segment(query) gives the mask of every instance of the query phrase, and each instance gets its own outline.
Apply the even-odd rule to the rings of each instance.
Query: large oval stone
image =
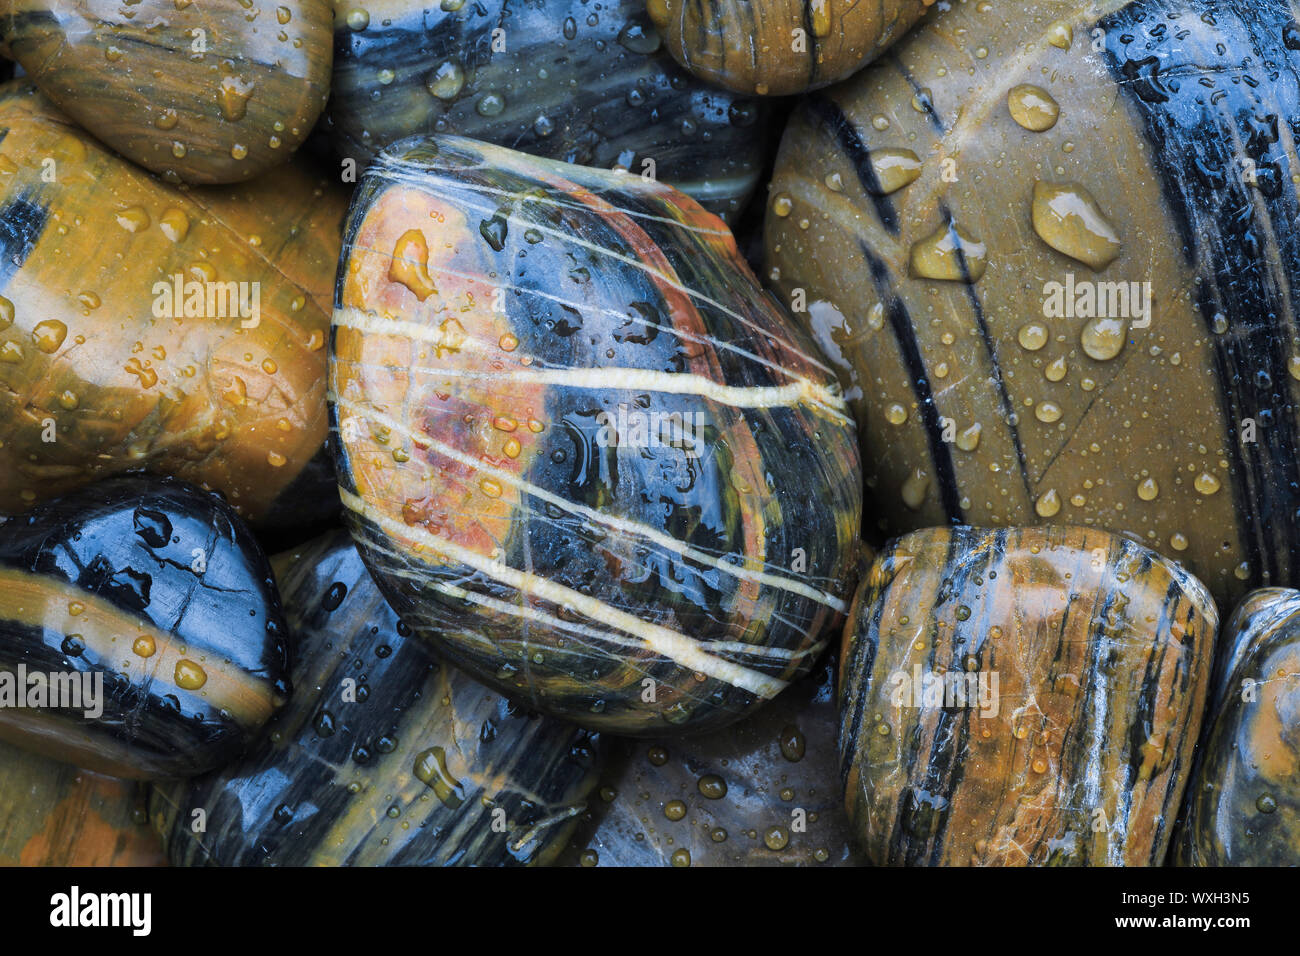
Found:
[[[105,143],[134,162],[175,182],[212,184],[245,181],[283,163],[306,138],[327,100],[332,56],[330,5],[320,0],[140,0],[121,4],[111,0],[6,0],[0,7],[0,34],[7,53],[60,109]]]
[[[1189,788],[1180,834],[1175,844],[1174,861],[1185,866],[1300,866],[1300,591],[1276,588],[1252,592],[1235,611],[1220,639],[1219,677],[1196,770]]]
[[[42,755],[119,777],[142,778],[192,775],[214,768],[238,754],[289,694],[283,617],[267,561],[241,521],[222,500],[179,481],[129,476],[109,479],[3,523],[0,536],[0,735]]]
[[[839,690],[841,709],[840,749],[849,817],[872,865],[1161,866],[1191,765],[1209,680],[1218,611],[1205,588],[1177,564],[1125,539],[1090,529],[1056,527],[996,530],[960,528],[919,531],[887,545],[858,592],[847,627]]]
[[[558,0],[544,4],[483,0],[479,2],[382,0],[336,10],[336,53],[332,97],[326,120],[337,153],[365,166],[381,148],[414,134],[450,133],[467,136],[541,156],[605,168],[617,167],[670,183],[729,220],[737,217],[762,175],[771,143],[765,106],[702,82],[672,62],[641,0],[614,0],[597,8],[583,0]]]
[[[333,511],[332,474],[319,455],[326,437],[325,376],[328,311],[345,202],[341,190],[293,165],[276,170],[248,185],[209,190],[171,188],[105,149],[74,126],[28,85],[14,82],[0,93],[0,250],[0,512],[15,513],[109,475],[138,469],[171,475],[223,492],[240,514],[262,526],[305,524]]]
[[[526,712],[427,654],[384,601],[345,531],[320,538],[275,560],[294,646],[293,680],[299,692],[243,758],[206,777],[155,788],[150,810],[176,865],[504,865],[548,863],[562,850],[596,781],[600,740],[573,727]],[[195,809],[204,810],[205,831],[196,833],[192,826]]]
[[[1288,290],[1300,264],[1292,179],[1299,174],[1284,128],[1300,111],[1300,92],[1282,77],[1300,66],[1291,6],[1276,0],[1250,4],[1185,0],[1032,0],[1013,4],[963,3],[933,13],[884,60],[801,104],[786,131],[768,200],[767,275],[788,303],[808,303],[802,318],[839,367],[862,434],[870,495],[887,534],[952,523],[995,527],[1067,522],[1131,534],[1183,563],[1228,607],[1253,586],[1300,584],[1300,328]]]
[[[381,587],[403,619],[456,664],[501,691],[588,726],[632,735],[701,730],[734,721],[809,670],[846,605],[859,546],[860,474],[852,424],[833,376],[810,341],[758,287],[722,222],[670,187],[627,176],[545,160],[463,139],[446,137],[401,144],[381,156],[359,185],[346,233],[331,351],[331,399],[339,436],[340,489],[352,529]]]

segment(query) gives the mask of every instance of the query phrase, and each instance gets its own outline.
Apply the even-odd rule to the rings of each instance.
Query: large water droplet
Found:
[[[1040,87],[1030,84],[1022,84],[1012,88],[1008,95],[1008,108],[1012,118],[1022,127],[1033,132],[1043,132],[1053,127],[1059,118],[1060,110],[1059,106],[1052,96]]]
[[[912,246],[910,260],[912,274],[917,277],[938,280],[976,282],[984,275],[987,265],[987,251],[985,245],[963,231],[954,223],[949,223]]]
[[[1095,271],[1101,271],[1118,257],[1122,248],[1122,243],[1091,194],[1078,183],[1058,184],[1039,182],[1034,187],[1032,206],[1032,220],[1035,231],[1052,248],[1090,266]]]

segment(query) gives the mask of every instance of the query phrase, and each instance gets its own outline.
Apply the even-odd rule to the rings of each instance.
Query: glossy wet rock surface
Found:
[[[838,367],[863,436],[868,492],[884,535],[938,525],[1085,524],[1128,533],[1183,563],[1229,606],[1253,586],[1300,584],[1300,484],[1296,405],[1300,332],[1287,290],[1297,267],[1290,131],[1300,103],[1290,75],[1300,63],[1293,12],[1288,4],[1143,0],[1088,5],[1073,0],[962,4],[932,13],[883,59],[841,84],[808,96],[787,129],[767,199],[766,278],[785,301],[807,300],[801,317]]]
[[[1197,771],[1189,787],[1184,816],[1171,860],[1178,865],[1219,866],[1294,866],[1300,863],[1300,591],[1278,588],[1253,591],[1237,609],[1220,637],[1220,672],[1215,697],[1206,719],[1209,726],[1199,756]]]
[[[106,476],[139,469],[175,476],[222,491],[242,516],[267,527],[309,523],[333,512],[332,473],[320,454],[326,436],[325,379],[329,305],[345,201],[340,189],[291,164],[246,185],[210,190],[171,188],[104,149],[21,80],[0,88],[0,512],[12,514]]]
[[[862,858],[853,845],[843,805],[836,751],[837,725],[831,664],[828,660],[754,716],[733,727],[700,736],[639,741],[617,741],[583,821],[561,859],[568,865],[617,867],[648,866],[777,866],[858,865]]]
[[[0,735],[40,754],[119,777],[163,777],[197,774],[231,759],[252,739],[289,693],[283,619],[267,561],[233,511],[216,497],[175,480],[125,477],[102,482],[0,524],[0,718]]]
[[[504,0],[407,3],[384,0],[353,9],[344,4],[337,10],[333,96],[326,120],[337,152],[363,166],[382,148],[414,134],[447,133],[461,135],[564,161],[605,168],[617,166],[670,183],[695,197],[712,212],[736,217],[756,185],[767,158],[766,108],[747,94],[741,97],[696,79],[671,60],[641,0],[623,0],[597,5],[580,0],[535,4]]]
[[[350,525],[382,589],[410,627],[475,677],[540,709],[600,730],[637,735],[698,731],[735,721],[809,669],[846,606],[858,549],[860,494],[856,442],[837,387],[814,347],[755,285],[722,222],[670,188],[631,177],[555,163],[455,137],[403,145],[368,171],[353,202],[336,304],[331,369],[332,412],[340,437],[340,490]]]
[[[863,583],[846,629],[839,688],[842,721],[839,742],[848,812],[868,861],[874,865],[1145,866],[1162,865],[1184,789],[1209,685],[1217,611],[1205,588],[1178,565],[1123,538],[1079,528],[982,530],[963,527],[916,532],[887,546]]]
[[[599,739],[564,724],[528,713],[428,655],[384,602],[345,531],[336,532],[275,560],[293,637],[295,697],[244,758],[206,777],[154,790],[150,812],[167,840],[171,862],[190,865],[508,865],[550,862],[563,847],[595,784],[600,752]],[[196,809],[204,812],[204,831],[193,830]]]
[[[332,52],[329,5],[320,0],[137,0],[121,5],[80,0],[6,0],[0,7],[0,36],[8,54],[22,66],[32,81],[61,109],[100,140],[134,162],[175,182],[210,184],[245,181],[285,162],[308,135],[328,96]]]
[[[881,54],[919,20],[934,0],[884,0],[875,3],[841,2],[834,0],[704,0],[695,4],[680,0],[648,0],[647,9],[652,22],[665,37],[665,46],[675,59],[700,78],[738,92],[765,95],[789,95],[819,88],[849,76]]]

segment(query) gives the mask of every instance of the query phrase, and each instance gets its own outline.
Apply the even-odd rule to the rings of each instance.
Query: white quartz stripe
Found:
[[[842,396],[825,387],[804,380],[780,386],[729,386],[695,374],[619,367],[582,368],[558,367],[526,367],[509,370],[412,367],[408,371],[451,379],[506,381],[589,389],[621,389],[696,396],[737,408],[788,408],[804,405],[817,408],[841,424],[851,424]],[[337,310],[334,319],[335,324],[365,333],[395,336],[445,345],[445,334],[439,329],[422,324],[367,315],[356,310]],[[385,366],[342,359],[334,359],[365,368],[381,368]]]
[[[692,670],[748,691],[766,699],[774,698],[785,685],[784,681],[716,657],[706,652],[705,644],[671,629],[644,621],[604,602],[544,578],[491,559],[416,525],[409,525],[393,519],[340,486],[340,497],[345,507],[369,521],[396,540],[415,539],[416,543],[519,591],[574,610],[586,617],[633,636],[653,651]]]
[[[416,432],[403,423],[375,409],[366,409],[332,394],[331,400],[352,414],[381,425],[396,433],[435,450],[441,455],[467,467],[478,470],[533,497],[631,536],[645,538],[680,556],[731,575],[809,598],[842,613],[848,611],[845,603],[834,596],[800,582],[769,573],[752,570],[698,550],[648,525],[624,519],[558,496],[509,471],[494,466],[426,434]]]

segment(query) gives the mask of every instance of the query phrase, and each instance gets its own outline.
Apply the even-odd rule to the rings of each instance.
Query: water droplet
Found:
[[[505,98],[496,92],[488,92],[478,99],[475,109],[477,113],[482,116],[488,118],[496,116],[503,112],[505,105]]]
[[[950,223],[913,245],[910,256],[911,273],[917,277],[938,280],[976,282],[983,276],[987,265],[987,251],[984,244],[965,233],[954,223]]]
[[[224,76],[220,83],[218,99],[222,115],[225,120],[232,122],[237,122],[243,119],[246,114],[247,104],[254,91],[254,84],[236,76]]]
[[[463,785],[450,772],[447,765],[445,751],[441,746],[435,746],[418,754],[414,761],[413,772],[416,778],[432,789],[440,801],[449,809],[459,809],[464,802],[465,796]]]
[[[1049,339],[1049,331],[1042,323],[1032,322],[1024,325],[1019,329],[1017,337],[1020,345],[1030,351],[1036,351],[1044,347]]]
[[[1066,376],[1068,369],[1067,364],[1062,356],[1055,359],[1044,368],[1044,377],[1051,382],[1057,382],[1062,380]]]
[[[924,469],[916,468],[903,483],[900,490],[900,495],[905,505],[913,511],[919,511],[923,505],[929,489],[930,483],[928,474]]]
[[[405,286],[422,302],[437,291],[427,269],[428,247],[424,234],[419,229],[409,229],[398,239],[393,251],[393,256],[389,271],[389,279]]]
[[[789,835],[785,828],[780,826],[772,826],[765,830],[763,837],[764,843],[771,851],[778,851],[783,849],[789,844]]]
[[[159,223],[161,230],[167,238],[173,242],[179,242],[186,238],[190,224],[187,214],[179,208],[170,207],[160,216]]]
[[[146,211],[138,206],[131,206],[121,210],[117,213],[116,220],[119,226],[129,233],[136,233],[148,228],[151,223],[151,219]]]
[[[443,100],[450,100],[455,98],[461,91],[464,85],[465,77],[463,69],[458,63],[448,60],[435,67],[425,78],[426,89],[434,96]]]
[[[1276,812],[1277,808],[1277,803],[1275,798],[1271,794],[1265,793],[1259,796],[1255,803],[1257,809],[1260,813],[1269,814]]]
[[[370,21],[370,15],[365,9],[353,9],[347,14],[346,19],[347,24],[350,29],[357,32],[365,30],[368,26]]]
[[[968,452],[974,451],[978,447],[982,431],[982,426],[978,423],[974,423],[957,435],[955,443],[959,449]]]
[[[1084,187],[1076,183],[1057,184],[1037,182],[1034,188],[1032,207],[1032,219],[1035,232],[1052,248],[1091,267],[1095,271],[1103,270],[1120,255],[1122,243],[1095,200]]]
[[[698,785],[699,792],[705,797],[713,800],[720,799],[726,795],[728,787],[724,779],[716,774],[708,774],[700,778]]]
[[[1153,478],[1147,477],[1138,483],[1137,488],[1137,494],[1140,499],[1144,501],[1153,501],[1159,494],[1159,488],[1158,484]]]
[[[647,27],[634,21],[629,21],[620,31],[617,37],[617,42],[630,51],[639,54],[648,55],[656,52],[661,47],[661,40],[657,31],[653,26]]]
[[[900,403],[892,403],[885,409],[885,416],[887,421],[891,424],[896,426],[904,424],[908,418],[908,413],[906,408]]]
[[[772,210],[775,215],[781,218],[788,217],[793,209],[793,201],[787,194],[779,193],[774,198],[772,204]]]
[[[872,152],[871,157],[872,168],[880,188],[877,195],[890,195],[915,181],[921,175],[922,165],[916,154],[911,150],[900,148],[883,148]]]
[[[1081,332],[1080,341],[1086,354],[1095,360],[1102,361],[1113,359],[1123,350],[1127,337],[1127,320],[1120,318],[1099,317],[1088,320]]]
[[[195,662],[187,659],[181,659],[176,663],[174,671],[174,679],[177,686],[183,689],[193,691],[202,687],[207,682],[207,675],[202,666]]]
[[[33,328],[32,335],[33,341],[40,350],[48,354],[52,354],[60,348],[66,337],[68,332],[67,326],[61,321],[56,319],[48,319],[39,323]]]
[[[479,228],[480,234],[493,250],[498,252],[502,251],[508,235],[508,223],[506,219],[498,214],[489,219],[481,220]]]
[[[678,848],[671,854],[670,861],[673,867],[683,868],[691,866],[691,853],[685,848]]]
[[[133,652],[138,656],[142,658],[147,658],[153,656],[156,652],[156,643],[154,638],[149,635],[141,635],[135,638],[132,647]]]
[[[1046,35],[1049,44],[1057,48],[1067,50],[1072,46],[1073,34],[1072,26],[1067,22],[1060,19],[1049,24]]]
[[[1197,493],[1203,496],[1210,496],[1216,493],[1220,490],[1221,484],[1218,478],[1206,471],[1203,471],[1194,479],[1193,484]]]
[[[1022,84],[1012,88],[1008,94],[1008,107],[1010,114],[1017,124],[1030,131],[1041,132],[1051,129],[1057,123],[1060,113],[1059,106],[1052,96],[1040,87],[1030,84]]]
[[[9,328],[13,323],[15,315],[15,308],[11,300],[3,296],[0,296],[0,331]]]
[[[1054,403],[1045,401],[1038,403],[1035,407],[1035,417],[1041,422],[1050,424],[1059,421],[1063,413],[1061,408]]]
[[[1173,549],[1179,551],[1185,550],[1189,545],[1188,538],[1179,531],[1170,536],[1170,544]]]
[[[780,732],[779,743],[783,757],[789,762],[797,762],[803,759],[806,748],[806,737],[798,727],[791,725],[785,725]]]
[[[1040,517],[1047,518],[1053,517],[1060,511],[1061,505],[1060,497],[1055,489],[1050,489],[1040,496],[1035,503],[1035,510]]]
[[[682,819],[686,816],[687,810],[686,804],[680,800],[673,800],[666,803],[663,811],[664,815],[668,820],[676,822]]]

